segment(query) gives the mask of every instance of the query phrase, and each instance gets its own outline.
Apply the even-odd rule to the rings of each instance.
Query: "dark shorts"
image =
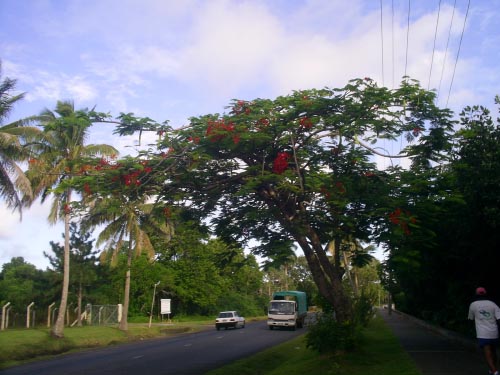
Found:
[[[478,338],[478,343],[480,348],[482,348],[487,345],[494,346],[492,347],[497,347],[499,343],[499,339],[492,339]]]

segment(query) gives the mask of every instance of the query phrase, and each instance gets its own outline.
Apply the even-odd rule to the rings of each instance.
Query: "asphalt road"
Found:
[[[223,366],[237,359],[252,355],[262,350],[293,338],[305,332],[305,328],[294,331],[277,329],[269,330],[265,322],[248,322],[244,329],[211,330],[169,338],[155,339],[60,356],[55,359],[40,361],[7,369],[0,371],[1,375],[78,375],[84,374],[95,375],[103,374],[112,375],[136,374],[143,375],[158,375],[162,374],[177,375],[187,374],[192,375],[203,374],[209,370]]]

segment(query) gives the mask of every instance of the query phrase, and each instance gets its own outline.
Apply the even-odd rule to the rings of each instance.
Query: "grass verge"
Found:
[[[315,374],[334,375],[363,375],[368,373],[386,375],[421,375],[414,363],[400,345],[397,339],[379,316],[376,316],[365,330],[357,347],[353,352],[323,355],[306,348],[305,337],[304,335],[280,345],[261,352],[254,356],[240,360],[228,365],[210,372],[205,375],[231,375],[235,374],[244,375],[280,375],[284,374],[291,375]]]
[[[178,334],[199,331],[213,326],[212,321],[203,321],[179,323],[171,325],[152,325],[150,329],[147,324],[129,324],[129,330],[124,332],[115,327],[100,326],[96,327],[92,326],[65,328],[64,333],[64,338],[60,339],[51,338],[49,329],[11,329],[0,332],[0,369],[43,358],[68,352],[111,345],[138,340],[151,339],[157,337],[173,336]]]

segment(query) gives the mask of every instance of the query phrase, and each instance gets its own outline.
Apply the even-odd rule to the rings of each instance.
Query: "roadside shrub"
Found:
[[[229,291],[218,298],[213,313],[215,314],[220,311],[231,310],[237,310],[241,315],[246,317],[257,316],[261,316],[265,314],[268,299],[257,296],[250,296],[235,292]]]
[[[359,337],[362,328],[366,327],[373,316],[373,310],[371,298],[363,294],[353,301],[352,319],[348,322],[340,323],[336,321],[334,313],[330,312],[322,314],[314,325],[310,326],[308,333],[306,335],[306,346],[320,353],[330,352],[347,351],[354,349]]]
[[[353,321],[358,324],[362,327],[366,327],[371,319],[373,318],[373,306],[371,298],[365,294],[361,294],[361,296],[357,298],[354,302],[353,307]]]
[[[319,317],[316,324],[309,327],[309,331],[306,335],[306,346],[320,353],[343,351],[348,351],[353,349],[357,340],[357,326],[354,322],[338,323],[332,314],[324,314]]]

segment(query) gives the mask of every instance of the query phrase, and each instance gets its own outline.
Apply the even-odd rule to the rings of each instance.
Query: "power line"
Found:
[[[394,88],[395,82],[395,57],[394,38],[394,0],[392,0],[391,3],[391,17],[392,39],[392,88]]]
[[[449,44],[451,33],[454,17],[456,6],[456,0],[455,0],[453,8],[452,15],[448,32],[448,36],[445,51],[445,53],[443,61],[443,67],[442,65],[441,75],[438,88],[438,93],[436,99],[438,98],[440,93],[442,81],[443,79],[446,62]]]
[[[405,71],[404,75],[407,76],[408,55],[409,45],[409,38],[410,20],[410,14],[411,0],[408,0],[408,8],[407,27],[407,36],[406,47],[405,66]]]
[[[468,2],[468,3],[463,26],[458,49],[453,72],[446,103],[446,107],[448,107],[448,103],[450,96],[454,79],[456,69],[458,61],[460,51],[464,33],[467,19],[469,11],[470,5],[470,0]]]
[[[437,19],[435,31],[433,47],[431,62],[430,67],[429,78],[428,85],[427,89],[429,90],[430,88],[430,84],[431,80],[433,63],[436,45],[437,34],[438,30],[439,20],[440,14],[441,0],[439,2],[439,3]]]
[[[382,73],[382,86],[385,86],[384,71],[384,44],[383,25],[383,0],[380,0],[380,20],[381,40],[381,49],[382,49],[381,53]]]

